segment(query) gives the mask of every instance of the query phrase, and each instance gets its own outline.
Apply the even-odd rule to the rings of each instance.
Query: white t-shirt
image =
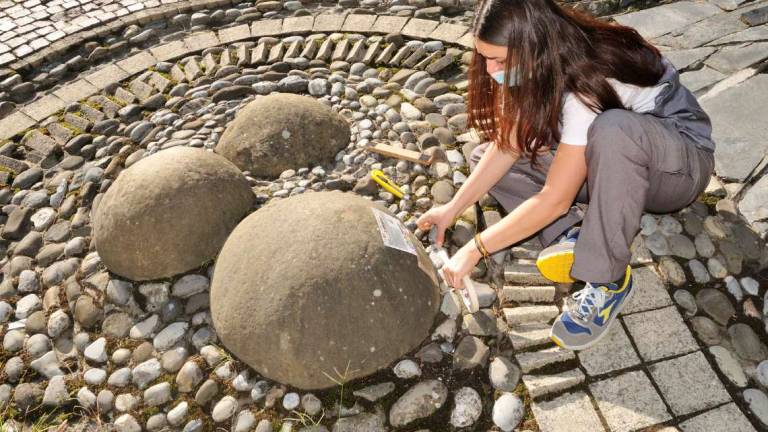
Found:
[[[567,92],[564,97],[560,121],[561,143],[583,146],[587,145],[587,130],[598,114],[592,111],[571,92]],[[642,87],[621,82],[612,78],[606,79],[614,89],[625,107],[635,112],[641,113],[653,110],[656,106],[655,101],[656,97],[668,83],[650,87]]]

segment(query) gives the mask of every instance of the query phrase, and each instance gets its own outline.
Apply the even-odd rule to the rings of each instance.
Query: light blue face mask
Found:
[[[519,85],[519,75],[515,66],[510,69],[511,76],[510,77],[509,86],[512,87]],[[503,85],[505,77],[505,71],[502,69],[491,74],[491,77],[498,83]]]

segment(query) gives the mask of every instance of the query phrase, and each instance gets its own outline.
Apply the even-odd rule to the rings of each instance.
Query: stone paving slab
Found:
[[[713,138],[718,144],[715,151],[716,170],[718,175],[731,179],[741,180],[745,179],[757,165],[768,150],[768,142],[765,138],[765,96],[768,92],[768,75],[763,74],[752,77],[740,85],[724,91],[720,94],[702,101],[702,108],[711,116],[713,131]]]
[[[696,416],[680,424],[680,429],[684,432],[698,432],[707,430],[716,431],[741,432],[757,432],[741,411],[734,403],[729,403]]]
[[[634,314],[624,317],[625,322],[641,356],[644,361],[651,361],[691,352],[700,348],[674,305],[666,308]]]
[[[70,83],[69,83],[53,92],[53,94],[60,98],[64,102],[67,104],[85,99],[90,96],[97,93],[99,89],[98,89],[87,81],[83,79],[79,79]]]
[[[632,367],[640,364],[640,360],[627,335],[621,323],[617,321],[611,327],[608,334],[596,345],[585,350],[580,351],[577,353],[580,363],[589,375],[600,375]]]
[[[697,352],[651,365],[649,369],[654,381],[658,386],[664,399],[669,405],[675,415],[679,416],[711,408],[732,400],[710,365],[702,353],[698,350]]]
[[[382,33],[399,33],[408,21],[409,18],[405,17],[393,16],[386,16],[382,15],[377,17],[376,21],[373,26],[372,31]]]
[[[441,23],[432,32],[429,37],[432,39],[440,40],[449,43],[455,43],[465,34],[470,30],[468,27],[462,25],[447,23]]]
[[[221,43],[215,33],[211,31],[204,31],[191,34],[191,35],[183,39],[184,44],[187,49],[187,52],[194,52],[203,50],[207,48],[219,45]]]
[[[243,24],[219,30],[218,35],[222,43],[229,43],[242,40],[247,39],[251,37],[250,26],[247,24]]]
[[[650,380],[643,371],[634,371],[591,384],[590,390],[596,401],[600,411],[607,422],[611,432],[631,432],[672,419],[664,403],[653,386]]]
[[[559,347],[554,347],[543,350],[520,353],[516,356],[521,370],[525,373],[547,366],[558,363],[566,362],[574,359],[575,357],[574,351],[563,349]]]
[[[717,50],[712,47],[701,47],[699,48],[671,51],[664,52],[664,56],[668,58],[678,70],[682,70],[701,61]]]
[[[308,16],[294,17],[284,18],[283,20],[281,34],[289,34],[296,33],[311,32],[313,28],[314,22],[314,16],[310,15]]]
[[[272,19],[268,20],[264,20],[254,21],[251,26],[251,33],[252,37],[257,38],[263,36],[269,36],[279,34],[282,30],[282,19]]]
[[[8,139],[34,126],[37,122],[21,112],[17,111],[0,120],[0,140]]]
[[[768,40],[768,24],[749,28],[739,32],[728,35],[712,41],[707,45],[719,45],[724,44],[746,42],[764,40]]]
[[[554,300],[556,290],[554,286],[503,286],[501,296],[501,301],[512,301],[520,303],[552,303]]]
[[[458,40],[458,44],[465,47],[469,49],[473,49],[474,47],[474,38],[472,34],[471,33],[467,33]]]
[[[13,171],[16,174],[18,174],[29,169],[29,165],[27,162],[8,157],[0,154],[0,167]],[[8,172],[4,172],[4,174],[9,174]]]
[[[717,70],[726,74],[730,74],[758,63],[768,57],[768,42],[759,42],[746,45],[722,48],[719,52],[713,55],[705,61],[705,64]]]
[[[691,92],[695,93],[701,90],[705,89],[726,78],[726,75],[718,71],[703,65],[701,69],[693,71],[685,72],[680,75],[680,82],[687,87]]]
[[[438,23],[437,21],[413,18],[406,24],[401,33],[406,36],[421,39],[427,39],[432,32],[437,27]]]
[[[139,72],[145,71],[148,68],[158,63],[158,60],[150,53],[146,51],[143,51],[125,59],[117,62],[117,66],[126,71],[129,75],[133,75]]]
[[[652,267],[647,266],[633,269],[632,272],[634,288],[635,291],[631,300],[623,309],[622,314],[625,315],[642,311],[659,308],[671,305],[672,301],[668,292],[658,272]]]
[[[150,53],[159,61],[166,61],[175,59],[185,55],[187,51],[183,41],[174,41],[161,45],[150,48]]]
[[[515,350],[521,350],[536,346],[547,344],[551,341],[549,334],[551,327],[551,325],[544,323],[533,323],[514,326],[507,333],[509,338]]]
[[[349,32],[357,32],[361,33],[370,31],[376,19],[376,15],[370,14],[349,14],[346,18],[342,27],[342,31]]]
[[[524,375],[522,378],[529,395],[533,398],[536,398],[557,392],[561,392],[584,382],[586,376],[578,369],[574,369],[568,371],[556,374],[540,375]]]
[[[677,2],[614,17],[619,24],[636,28],[640,34],[646,38],[654,38],[680,29],[711,16],[721,12],[720,8],[710,3],[687,1]]]
[[[340,31],[343,25],[344,21],[344,15],[328,14],[320,14],[315,17],[313,28],[313,31],[318,32],[336,32]]]
[[[768,202],[768,176],[764,176],[745,193],[739,205],[739,210],[749,221],[761,221],[768,218],[768,209],[765,203]]]
[[[109,85],[120,81],[128,77],[128,73],[123,70],[116,65],[109,65],[95,72],[89,74],[84,77],[85,80],[100,90],[105,88]]]
[[[531,407],[541,432],[559,432],[563,431],[574,432],[596,432],[605,430],[588,396],[583,392],[576,392],[563,395],[550,401],[542,402],[532,402]]]
[[[673,33],[662,36],[652,42],[679,49],[686,49],[698,47],[717,39],[745,29],[747,28],[746,24],[740,21],[737,14],[731,14],[721,13],[709,17],[690,26],[685,27]]]
[[[20,111],[35,120],[40,121],[57,112],[65,108],[67,104],[52,93],[20,108]]]

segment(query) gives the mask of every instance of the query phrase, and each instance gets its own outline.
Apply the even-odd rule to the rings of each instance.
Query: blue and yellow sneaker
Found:
[[[579,227],[574,227],[569,230],[558,242],[546,248],[539,253],[536,264],[541,274],[546,278],[554,282],[561,283],[571,283],[576,281],[570,275],[571,270],[574,260],[574,249],[579,233]]]
[[[626,304],[630,301],[633,291],[631,269],[628,265],[622,283],[595,284],[587,283],[585,288],[573,294],[572,298],[574,302],[573,308],[565,311],[555,320],[550,332],[550,338],[558,345],[563,348],[573,350],[583,350],[595,344],[606,334],[611,324]]]

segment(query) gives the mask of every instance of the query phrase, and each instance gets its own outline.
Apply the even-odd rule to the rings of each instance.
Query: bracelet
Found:
[[[490,255],[482,242],[482,241],[480,237],[480,233],[477,233],[474,237],[474,239],[475,245],[480,252],[483,257],[486,258]]]

